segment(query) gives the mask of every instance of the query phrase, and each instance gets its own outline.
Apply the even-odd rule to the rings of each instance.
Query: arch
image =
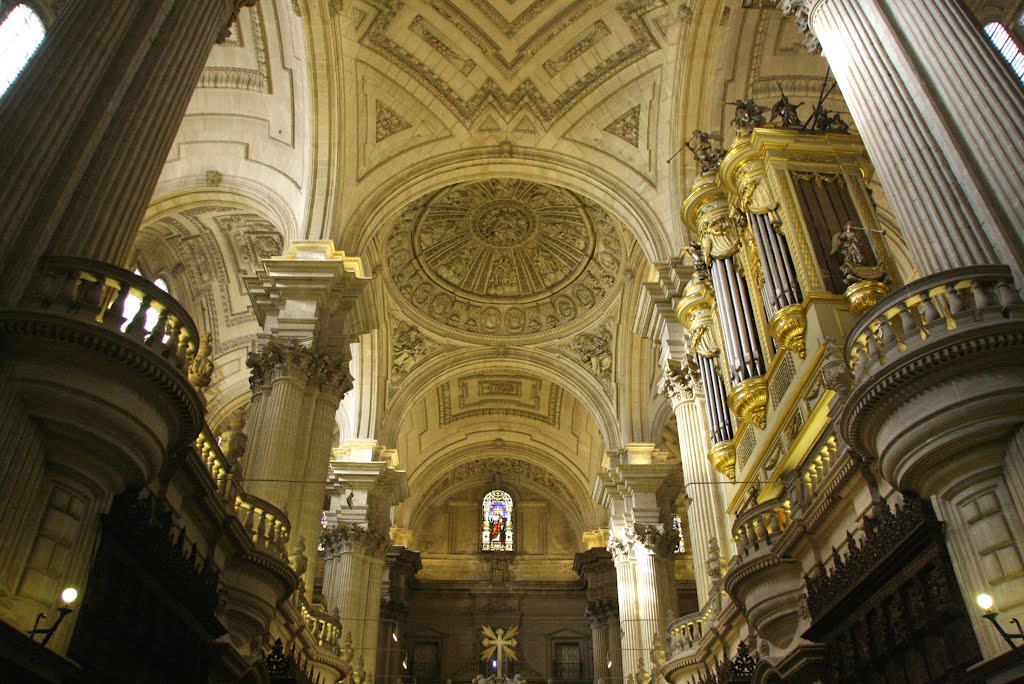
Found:
[[[532,348],[507,348],[502,367],[534,373],[564,387],[586,409],[597,423],[605,448],[610,450],[622,448],[615,409],[605,389],[597,379],[583,368],[551,352]],[[387,444],[396,444],[402,421],[406,413],[424,393],[434,388],[442,378],[449,378],[477,367],[494,369],[494,349],[487,347],[465,349],[428,359],[414,369],[391,398],[381,429],[380,442]]]
[[[519,470],[523,476],[498,485],[519,500],[528,493],[546,495],[571,524],[576,537],[580,539],[583,531],[599,526],[601,521],[594,519],[589,492],[576,480],[563,478],[561,474],[551,469],[544,455],[522,444],[507,443],[502,446],[502,457],[497,457],[487,451],[494,446],[485,444],[470,445],[444,455],[444,467],[422,469],[410,481],[410,490],[415,494],[397,507],[395,524],[413,529],[418,527],[428,507],[427,503],[449,493],[472,489],[476,498],[493,488],[493,476],[500,470]]]
[[[353,232],[335,230],[335,242],[352,254],[363,254],[370,242],[409,203],[423,196],[455,183],[477,181],[501,177],[551,184],[573,191],[598,203],[621,220],[640,245],[649,262],[665,261],[675,254],[673,241],[644,199],[630,187],[601,168],[555,153],[527,150],[514,157],[502,156],[497,149],[453,153],[415,164],[365,198],[346,224],[355,227]]]
[[[143,227],[166,216],[210,204],[222,204],[255,211],[264,215],[272,221],[288,242],[295,239],[298,234],[297,221],[288,204],[270,188],[260,183],[236,176],[224,176],[216,188],[202,186],[198,178],[186,183],[176,183],[160,182],[141,223]]]

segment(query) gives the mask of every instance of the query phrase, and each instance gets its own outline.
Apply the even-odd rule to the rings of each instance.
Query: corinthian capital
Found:
[[[670,527],[667,531],[662,530],[660,526],[654,525],[638,525],[627,535],[656,555],[672,556],[678,545],[678,533]]]
[[[326,394],[341,396],[352,388],[352,378],[348,370],[348,359],[335,354],[322,353],[302,344],[297,340],[273,340],[267,343],[260,352],[250,353],[247,363],[251,371],[250,382],[254,393],[265,388],[279,378],[289,378],[308,386],[317,388]]]
[[[700,382],[699,368],[695,357],[687,355],[683,362],[669,360],[663,370],[663,377],[659,384],[659,393],[667,397],[672,403],[674,408],[681,403],[693,399],[695,394],[703,392]]]
[[[324,530],[321,535],[320,542],[326,556],[331,556],[346,552],[353,552],[383,558],[390,546],[390,540],[387,536],[373,532],[355,523],[339,523],[332,528]]]
[[[794,15],[799,30],[806,36],[802,44],[809,52],[816,53],[821,51],[820,43],[810,27],[809,18],[813,7],[818,4],[821,0],[779,0],[778,7],[785,15]]]

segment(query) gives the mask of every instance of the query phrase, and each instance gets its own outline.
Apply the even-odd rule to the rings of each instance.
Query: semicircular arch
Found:
[[[500,358],[500,367],[504,369],[524,371],[538,375],[564,388],[587,410],[597,425],[605,449],[621,449],[615,410],[604,386],[592,375],[580,366],[552,352],[530,348],[514,348],[505,350],[505,355]],[[442,381],[480,369],[493,370],[497,367],[493,349],[485,347],[463,349],[426,360],[414,369],[391,398],[382,423],[381,442],[387,444],[396,444],[405,415],[424,394],[436,388]]]

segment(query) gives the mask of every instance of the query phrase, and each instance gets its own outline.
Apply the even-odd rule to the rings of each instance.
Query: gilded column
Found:
[[[0,279],[4,284],[0,302],[16,304],[23,295],[42,254],[82,256],[120,265],[125,261],[211,47],[225,33],[241,5],[252,6],[256,0],[70,0],[63,9],[34,58],[0,103],[0,177],[5,179],[0,188]]]
[[[1010,265],[1019,283],[1024,262],[1024,238],[1019,229],[1019,219],[1024,213],[1024,138],[1024,94],[1015,76],[996,54],[961,0],[931,0],[922,3],[903,0],[781,0],[780,9],[798,15],[798,23],[812,34],[807,46],[820,48],[830,65],[911,248],[924,274],[970,265],[1001,263]]]

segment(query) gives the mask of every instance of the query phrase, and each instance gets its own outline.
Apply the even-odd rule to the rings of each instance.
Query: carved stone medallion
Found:
[[[549,185],[511,179],[490,180],[452,185],[408,205],[390,229],[385,242],[387,283],[404,311],[428,329],[474,341],[508,338],[542,339],[584,324],[603,310],[621,283],[624,260],[623,228],[620,222],[599,206],[567,190]]]

